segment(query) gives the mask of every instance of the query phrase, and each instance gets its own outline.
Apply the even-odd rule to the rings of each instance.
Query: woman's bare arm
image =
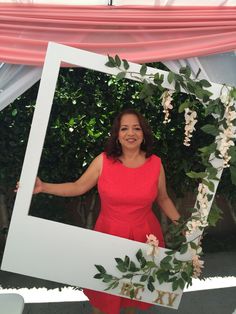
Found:
[[[70,197],[82,195],[88,191],[96,185],[102,168],[102,153],[93,160],[88,168],[80,178],[74,182],[60,183],[50,183],[44,182],[37,178],[36,181],[33,193],[35,194],[40,193],[45,193],[59,196]]]
[[[174,222],[178,221],[178,220],[180,217],[180,215],[172,201],[169,196],[166,189],[166,182],[164,169],[162,165],[161,164],[161,169],[160,174],[158,188],[158,193],[157,202],[162,211],[163,211],[168,218]]]

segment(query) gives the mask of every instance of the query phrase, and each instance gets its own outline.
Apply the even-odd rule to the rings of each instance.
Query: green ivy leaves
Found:
[[[130,280],[129,284],[133,289],[133,293],[130,293],[130,298],[134,298],[135,287],[147,288],[151,293],[156,289],[155,284],[157,280],[159,284],[166,282],[172,283],[172,291],[178,290],[179,286],[182,290],[187,282],[188,286],[192,282],[193,267],[191,261],[181,261],[175,258],[176,251],[174,250],[168,251],[166,256],[161,260],[159,265],[154,262],[154,260],[147,260],[144,255],[140,248],[136,254],[137,261],[133,261],[126,255],[124,259],[120,258],[115,258],[116,264],[116,268],[123,274],[120,278],[107,273],[105,269],[102,265],[94,265],[99,272],[93,276],[95,279],[99,279],[108,284],[107,288],[104,290],[114,289],[118,287],[120,283],[124,282],[124,280]],[[186,253],[190,245],[192,249],[196,249],[199,247],[193,242],[188,243],[186,242],[181,245],[179,252],[181,254]],[[135,277],[139,279],[134,282]]]

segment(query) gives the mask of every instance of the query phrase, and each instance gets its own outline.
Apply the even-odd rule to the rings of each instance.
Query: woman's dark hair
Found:
[[[121,112],[116,117],[113,122],[111,130],[111,134],[107,141],[106,145],[105,146],[105,152],[109,158],[110,157],[111,157],[115,159],[122,155],[122,149],[120,144],[118,141],[118,136],[120,128],[120,124],[121,120],[124,115],[129,114],[136,115],[138,119],[143,132],[144,140],[142,144],[141,145],[141,149],[146,152],[146,158],[147,158],[152,155],[153,141],[153,137],[151,129],[148,123],[144,117],[137,111],[134,109],[126,109]]]

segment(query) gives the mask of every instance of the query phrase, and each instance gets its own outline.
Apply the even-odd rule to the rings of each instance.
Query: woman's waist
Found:
[[[104,207],[106,208],[102,208],[99,217],[108,220],[115,222],[122,223],[134,224],[141,223],[150,216],[150,217],[154,215],[154,214],[151,207],[144,208],[140,209],[124,210],[113,209],[115,208]]]

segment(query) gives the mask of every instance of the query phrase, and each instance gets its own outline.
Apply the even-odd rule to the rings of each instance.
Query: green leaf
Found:
[[[236,89],[234,86],[233,88],[230,92],[230,96],[235,99],[236,99]]]
[[[189,277],[187,273],[185,272],[181,272],[181,276],[185,282],[188,282],[189,281]]]
[[[124,77],[125,79],[126,73],[125,71],[121,71],[123,72],[119,72],[116,76],[116,79],[119,80],[123,79]]]
[[[205,113],[205,115],[208,115],[213,113],[218,114],[219,114],[221,118],[224,112],[224,108],[221,102],[219,102],[215,100],[210,102],[209,103],[206,108]]]
[[[209,100],[209,96],[210,97],[214,94],[208,90],[204,90],[204,95],[207,96],[208,96],[208,100]]]
[[[189,66],[185,66],[187,67],[181,67],[179,71],[179,73],[183,74],[188,78],[190,78],[191,74],[191,70]]]
[[[206,124],[208,125],[205,125],[202,127],[201,128],[202,131],[206,133],[214,136],[218,135],[219,131],[217,127],[214,125]]]
[[[95,266],[100,273],[105,274],[106,272],[105,268],[101,265],[95,265]]]
[[[161,260],[161,262],[166,263],[170,263],[172,259],[172,257],[171,256],[167,256]]]
[[[183,290],[185,285],[185,283],[181,277],[180,279],[179,277],[178,282],[179,287]]]
[[[204,90],[204,93],[202,99],[203,103],[207,103],[209,100],[209,94],[208,96]]]
[[[178,81],[175,81],[175,88],[176,92],[180,92],[180,85]]]
[[[116,265],[116,267],[119,271],[123,272],[123,273],[127,271],[127,268],[123,265],[119,264],[121,265]]]
[[[109,55],[108,54],[108,59],[109,61],[114,63],[115,65],[115,59]]]
[[[213,202],[212,206],[207,219],[208,220],[209,226],[216,226],[217,222],[222,219],[223,212],[222,211],[217,205],[216,202]]]
[[[141,282],[143,282],[147,280],[148,279],[148,275],[142,275],[140,279]]]
[[[121,60],[118,55],[115,55],[115,62],[118,68],[119,66],[120,68],[121,62]]]
[[[197,179],[200,178],[202,179],[206,177],[207,175],[207,173],[205,172],[197,172],[191,171],[185,174],[188,176],[188,177]]]
[[[114,285],[113,285],[112,289],[114,289],[119,285],[119,281],[115,281]]]
[[[146,264],[147,267],[151,268],[156,267],[156,266],[155,262],[151,261],[147,261]]]
[[[147,66],[144,64],[143,64],[140,69],[140,74],[141,76],[145,76],[147,71]]]
[[[17,109],[13,109],[12,113],[11,114],[14,118],[17,114],[18,113]]]
[[[178,289],[178,287],[179,283],[178,285],[178,280],[177,278],[174,282],[173,280],[172,287],[173,292],[174,291]]]
[[[234,125],[232,126],[236,126],[236,119],[235,119],[232,121],[230,122]]]
[[[126,255],[125,257],[124,264],[126,267],[129,267],[130,262],[130,258]]]
[[[213,195],[208,194],[207,197],[209,203],[212,199],[213,197]]]
[[[192,249],[196,250],[198,247],[198,245],[195,245],[197,244],[192,241],[190,242],[189,243]]]
[[[131,260],[130,265],[128,269],[129,271],[134,272],[138,271],[139,269],[139,267],[138,269],[133,261],[132,262]]]
[[[211,192],[214,192],[215,190],[215,186],[213,182],[212,181],[208,181],[203,179],[202,182],[202,183],[206,185]]]
[[[236,166],[235,165],[231,165],[230,167],[231,181],[235,186],[236,184]]]
[[[128,64],[127,60],[124,59],[123,62],[124,69],[127,70],[129,69],[129,62]]]
[[[132,273],[128,273],[128,274],[121,276],[124,278],[129,278],[127,279],[133,278],[134,274]]]
[[[208,175],[208,179],[211,180],[216,180],[217,179],[218,180],[216,176],[217,174],[217,169],[213,167],[208,167],[210,168],[207,168]]]
[[[164,75],[162,74],[156,73],[154,76],[154,80],[153,80],[156,85],[158,85],[159,89],[162,90],[163,88],[162,89],[162,84],[164,80]]]
[[[188,244],[186,243],[182,245],[180,249],[180,254],[183,254],[187,252],[188,248]]]
[[[136,257],[139,262],[143,257],[143,254],[141,249],[140,248],[136,254]]]
[[[179,106],[178,111],[180,113],[184,112],[185,108],[188,108],[189,106],[189,101],[187,100]]]
[[[195,87],[193,82],[187,82],[187,88],[189,91],[189,92],[194,94],[195,92]]]
[[[124,263],[124,261],[120,258],[115,258],[115,262],[116,261],[118,265],[123,265]]]
[[[101,273],[97,273],[99,274],[95,274],[94,277],[96,279],[102,279],[103,278],[103,274]]]
[[[173,80],[174,82],[174,77],[175,77],[174,73],[170,71],[168,74],[167,79],[168,83],[171,84],[172,84]]]
[[[163,263],[161,260],[160,265],[162,269],[163,267],[163,270],[170,270],[172,267],[173,266],[169,263]]]
[[[204,79],[203,79],[201,80],[200,81],[200,82],[202,86],[208,88],[206,87],[211,87],[212,86],[209,81],[208,81]]]
[[[169,279],[165,281],[167,282],[174,282],[176,279],[176,277],[170,277],[172,278],[167,278]]]
[[[119,284],[119,281],[115,281],[111,283],[105,290],[106,291],[111,289],[115,289]]]
[[[107,290],[113,289],[114,283],[113,281],[106,289],[103,290],[105,291],[109,291]]]
[[[145,258],[143,256],[139,262],[140,262],[140,267],[143,268],[146,266],[147,262]]]
[[[105,66],[112,68],[117,67],[111,62],[109,61],[105,63]]]
[[[104,274],[103,276],[103,280],[102,281],[107,283],[111,281],[113,278],[113,276],[108,274]]]
[[[173,250],[169,250],[171,251],[166,251],[165,254],[167,255],[171,255],[175,254],[175,251]]]
[[[229,148],[228,152],[231,157],[230,162],[231,164],[236,162],[236,146],[233,146]]]
[[[215,152],[216,150],[217,144],[215,143],[210,144],[209,146],[205,146],[198,149],[199,151],[205,154],[211,155],[210,154]]]
[[[116,67],[116,63],[114,59],[112,59],[114,58],[108,55],[108,61],[105,65],[112,68]]]
[[[133,299],[135,295],[135,292],[133,287],[130,291],[130,298]]]
[[[159,270],[156,272],[156,276],[160,284],[164,283],[162,282],[167,282],[169,279],[169,272],[165,270],[161,269],[163,270]]]
[[[152,282],[148,282],[147,287],[149,291],[153,292],[155,289],[154,284],[153,286]]]
[[[153,277],[154,276],[149,276],[148,281],[148,282],[153,283],[155,281]]]
[[[144,288],[144,285],[139,283],[133,283],[133,286],[141,288]]]
[[[202,85],[196,84],[195,83],[195,88],[194,92],[197,98],[202,99],[204,95],[204,91],[201,86]]]
[[[185,74],[187,78],[190,78],[191,74],[191,69],[187,64],[186,69],[186,73]]]

